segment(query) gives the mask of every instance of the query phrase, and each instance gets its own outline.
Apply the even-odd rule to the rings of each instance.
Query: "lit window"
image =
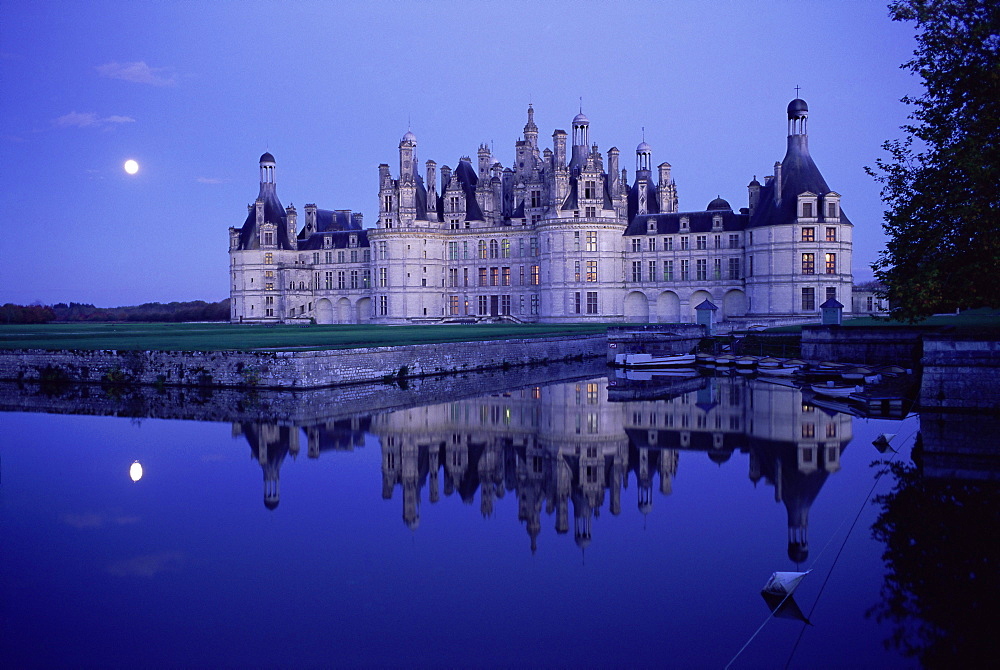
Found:
[[[815,227],[803,227],[801,230],[801,242],[815,242]]]
[[[802,253],[802,260],[801,264],[802,274],[815,274],[815,253]]]
[[[837,231],[836,227],[831,226],[826,228],[826,241],[831,242],[837,242]]]
[[[836,253],[827,253],[825,256],[825,269],[827,274],[836,274]]]
[[[586,282],[598,282],[598,272],[597,261],[586,261]]]

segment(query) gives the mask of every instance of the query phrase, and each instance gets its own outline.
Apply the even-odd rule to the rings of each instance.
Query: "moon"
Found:
[[[142,478],[143,474],[143,470],[141,465],[138,461],[134,461],[131,465],[129,469],[129,473],[130,479],[134,482],[138,482]]]
[[[136,174],[139,170],[139,164],[134,159],[129,159],[124,163],[123,167],[126,173],[130,175]]]

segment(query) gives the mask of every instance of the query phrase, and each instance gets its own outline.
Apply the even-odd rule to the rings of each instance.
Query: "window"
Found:
[[[657,281],[657,261],[648,261],[648,279],[651,283]]]
[[[380,268],[378,271],[378,277],[379,287],[384,288],[388,286],[387,273],[387,268]]]
[[[655,252],[656,250],[656,238],[652,237],[649,237],[647,247],[650,252]]]
[[[596,197],[595,181],[584,181],[584,193],[583,197],[587,199],[591,199]]]
[[[325,289],[332,290],[333,286],[333,271],[329,271],[325,273]]]
[[[837,423],[827,423],[825,430],[825,436],[828,438],[835,438],[837,435]]]
[[[586,261],[586,282],[598,282],[598,272],[597,261]]]
[[[511,248],[510,239],[504,238],[501,242],[501,258],[509,258],[511,254]]]
[[[523,286],[525,283],[525,266],[521,265],[519,268],[519,285]]]
[[[536,265],[531,265],[530,275],[531,279],[530,280],[531,285],[536,285],[536,286],[540,284],[540,266]]]
[[[689,238],[686,236],[681,236],[680,241],[680,246],[681,250],[689,250]]]
[[[263,236],[265,245],[274,245],[274,232],[264,232]]]
[[[350,277],[351,283],[350,285],[351,289],[355,289],[359,288],[359,274],[358,270],[350,270]]]
[[[802,274],[815,274],[815,253],[802,253],[802,260],[801,264]]]
[[[738,280],[740,277],[740,258],[730,258],[728,261],[728,279],[733,280]]]
[[[453,287],[458,286],[458,269],[448,269],[448,286]]]
[[[689,280],[689,260],[683,259],[681,262],[681,269],[680,273],[681,275],[680,279],[683,281]]]
[[[469,268],[463,268],[463,286],[469,287],[467,286],[471,285],[469,283]]]
[[[826,274],[836,274],[836,253],[826,253],[825,256],[825,268]]]
[[[587,314],[598,314],[598,295],[596,291],[587,292],[586,299],[586,304]]]
[[[674,260],[665,260],[663,266],[663,277],[664,281],[673,281],[674,277]]]
[[[642,282],[642,261],[632,261],[632,282]]]
[[[836,300],[836,287],[826,287],[825,294],[826,300]]]
[[[596,218],[596,207],[592,206],[586,206],[585,209],[585,216],[588,218]]]
[[[345,271],[337,271],[338,281],[338,289],[346,289],[346,275]]]
[[[803,423],[801,426],[801,434],[802,438],[811,438],[815,437],[815,425],[812,423]]]
[[[487,268],[483,267],[479,269],[479,286],[487,286]]]
[[[264,263],[267,264],[273,264],[273,253],[269,252],[267,252],[264,256]]]
[[[344,263],[345,261],[345,252],[343,251],[338,251],[337,254],[337,262],[340,263]]]
[[[333,252],[327,251],[328,252],[324,252],[324,263],[329,264],[333,263]]]
[[[383,316],[387,315],[388,311],[387,302],[387,296],[379,296],[379,314]]]
[[[499,245],[498,241],[494,239],[489,241],[489,255],[491,259],[499,258]]]
[[[483,259],[487,258],[487,244],[485,240],[479,240],[478,244],[479,258]]]
[[[836,227],[830,226],[826,228],[826,242],[837,242],[837,231]]]
[[[803,287],[801,290],[801,294],[802,310],[807,311],[811,311],[815,310],[815,291],[813,287]]]
[[[586,236],[586,251],[591,252],[597,251],[597,231],[587,231]]]
[[[698,259],[696,262],[696,279],[699,281],[703,281],[707,279],[707,259]]]
[[[370,288],[371,284],[371,273],[369,269],[363,269],[363,288]]]
[[[631,248],[632,252],[637,253],[641,251],[641,239],[637,238],[633,238],[631,241]]]
[[[717,250],[718,249],[722,248],[722,239],[721,235],[715,235],[714,238],[714,246]]]
[[[350,253],[350,261],[355,264],[358,260],[358,254],[357,250],[351,250]]]
[[[499,267],[490,267],[490,285],[495,286],[499,285]]]
[[[574,313],[578,314],[582,313],[582,296],[581,292],[575,292],[574,297]]]
[[[502,284],[500,285],[507,286],[511,285],[511,267],[502,267]]]
[[[500,299],[500,313],[504,315],[509,315],[511,312],[511,295],[502,295]]]
[[[673,237],[667,237],[663,239],[663,251],[673,251]]]
[[[538,237],[533,237],[529,239],[530,244],[530,248],[529,255],[533,257],[539,256],[540,252],[538,241]]]
[[[530,314],[537,315],[539,311],[539,296],[536,294],[530,296]]]
[[[387,248],[387,242],[379,242],[378,247],[378,256],[380,260],[384,260],[388,257]]]
[[[574,231],[574,250],[579,251],[580,249],[580,231]]]
[[[574,261],[574,282],[580,282],[581,278],[581,261]]]
[[[703,250],[707,249],[707,235],[697,235],[696,238],[696,248],[699,250]]]
[[[312,259],[313,264],[319,264],[320,255],[319,252],[314,252],[312,255]],[[326,261],[329,262],[331,261]]]
[[[802,212],[801,216],[804,218],[813,218],[813,203],[809,202],[803,202],[802,205]]]
[[[714,259],[713,266],[713,280],[722,280],[722,259]]]
[[[488,296],[482,295],[478,297],[478,315],[486,315],[489,313]]]
[[[532,190],[530,193],[530,207],[537,207],[541,206],[541,194],[539,190]]]
[[[386,211],[392,211],[392,195],[385,195],[383,202],[383,209]]]
[[[449,260],[456,260],[459,258],[458,251],[458,242],[454,241],[448,243],[448,256]]]
[[[460,313],[459,310],[460,304],[459,300],[459,296],[453,295],[449,297],[449,313],[452,315],[457,315]]]
[[[837,218],[838,214],[837,213],[837,204],[834,202],[829,202],[827,205],[827,218]]]
[[[739,234],[729,234],[729,249],[735,249],[739,248]]]
[[[801,230],[801,242],[815,242],[815,227],[803,227]]]

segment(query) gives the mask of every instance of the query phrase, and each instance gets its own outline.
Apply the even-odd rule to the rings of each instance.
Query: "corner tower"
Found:
[[[774,165],[774,174],[767,177],[763,186],[751,181],[745,264],[748,313],[775,317],[820,317],[819,306],[831,297],[849,305],[853,280],[851,266],[853,225],[840,208],[841,195],[830,188],[810,155],[807,130],[809,108],[804,100],[796,98],[787,105],[787,144],[784,159]]]

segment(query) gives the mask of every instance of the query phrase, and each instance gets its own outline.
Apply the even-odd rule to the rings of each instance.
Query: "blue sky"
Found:
[[[871,277],[868,267],[884,244],[879,187],[862,170],[880,156],[881,141],[899,136],[908,111],[899,98],[920,92],[919,81],[898,67],[914,50],[913,26],[891,22],[879,1],[663,2],[376,2],[62,2],[5,0],[0,28],[0,156],[4,170],[0,203],[8,218],[0,246],[0,302],[86,302],[107,306],[227,297],[228,227],[240,225],[257,192],[257,157],[267,149],[276,156],[278,193],[283,203],[362,211],[371,227],[377,214],[377,165],[383,161],[398,169],[397,144],[408,125],[418,137],[418,159],[451,165],[492,141],[495,158],[509,166],[531,101],[544,146],[555,128],[568,129],[580,105],[591,120],[591,139],[604,151],[616,145],[632,179],[635,147],[644,132],[655,162],[671,162],[683,210],[699,210],[719,194],[737,207],[746,205],[746,185],[754,175],[762,178],[785,153],[785,107],[798,86],[810,106],[810,146],[814,158],[855,224],[854,269],[857,282]],[[127,176],[121,166],[128,157],[140,162],[140,173]]]

